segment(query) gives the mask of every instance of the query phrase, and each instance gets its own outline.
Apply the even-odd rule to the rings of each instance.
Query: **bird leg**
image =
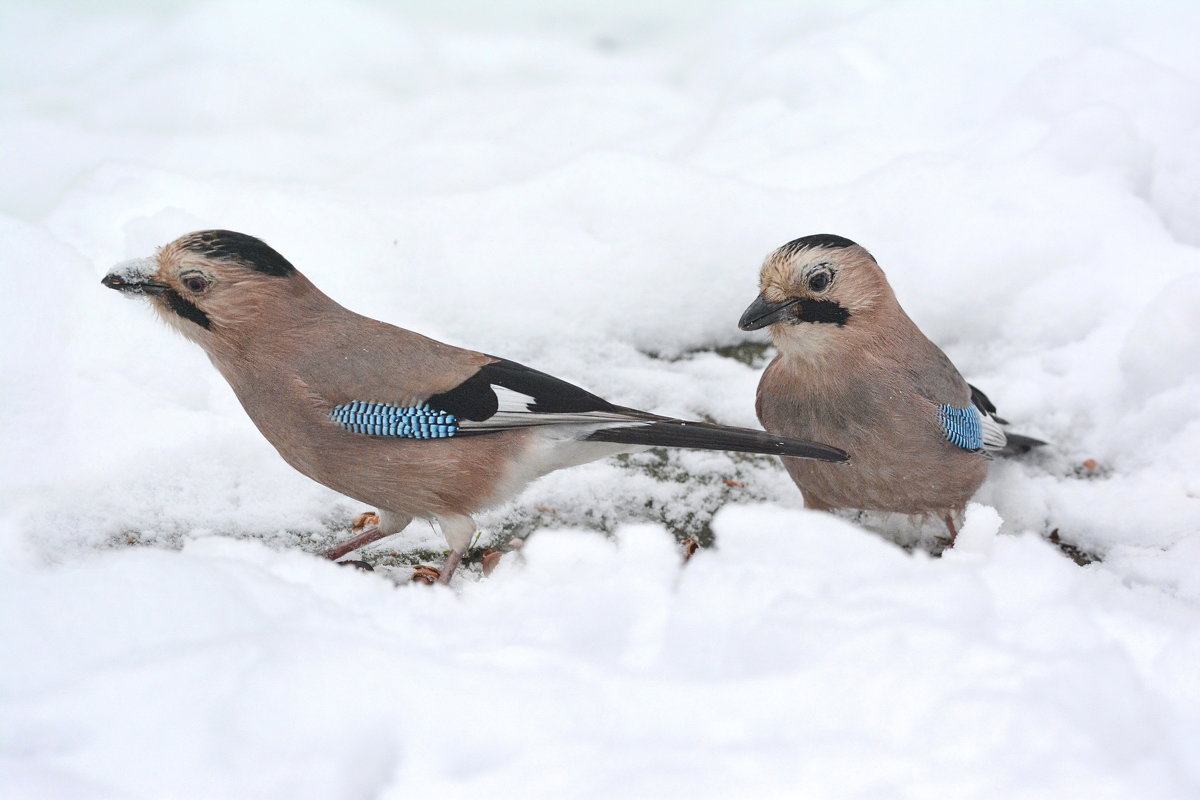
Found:
[[[949,547],[953,547],[957,538],[958,532],[953,520],[952,515],[947,514],[942,518],[950,534],[950,540]]]
[[[347,540],[324,551],[322,555],[327,559],[335,561],[345,555],[390,535],[383,531],[378,524],[365,527],[361,533]]]
[[[437,580],[439,584],[447,585],[461,562],[464,554],[456,550],[451,549],[446,558]]]
[[[444,584],[448,584],[469,546],[476,527],[472,518],[466,515],[448,514],[437,518],[443,534],[451,548],[443,567],[437,582]]]
[[[353,529],[362,531],[351,538],[324,551],[322,555],[329,560],[336,560],[347,554],[400,531],[411,522],[412,517],[382,510],[378,513],[366,512],[357,516],[352,523]]]

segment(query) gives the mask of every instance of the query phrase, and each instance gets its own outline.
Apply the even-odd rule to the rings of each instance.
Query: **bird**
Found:
[[[844,463],[848,455],[838,448],[755,430],[677,419],[616,405],[580,387],[513,361],[455,346],[350,311],[322,292],[296,267],[261,239],[229,230],[205,230],[186,234],[146,257],[119,263],[102,278],[103,286],[149,300],[157,314],[184,337],[199,345],[228,384],[259,431],[291,467],[333,490],[378,509],[377,520],[352,539],[324,553],[331,560],[404,529],[414,518],[436,521],[450,548],[438,580],[448,583],[476,531],[474,516],[517,495],[531,481],[551,471],[650,447],[674,447],[756,453]]]
[[[744,332],[767,328],[778,352],[761,376],[756,397],[756,414],[766,431],[827,442],[850,453],[852,461],[832,469],[821,463],[784,458],[784,465],[802,493],[805,507],[821,510],[850,509],[889,512],[943,520],[953,546],[964,507],[984,481],[992,455],[1017,455],[1046,443],[1036,438],[1008,432],[989,397],[965,380],[944,352],[926,337],[901,307],[881,267],[868,251],[850,239],[831,234],[815,234],[792,240],[768,254],[761,267],[758,296],[741,315],[739,326]]]

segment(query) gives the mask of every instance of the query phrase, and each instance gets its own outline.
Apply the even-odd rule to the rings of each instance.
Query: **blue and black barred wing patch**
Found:
[[[939,408],[939,416],[943,431],[947,440],[956,446],[968,450],[976,451],[983,449],[983,430],[980,411],[973,405],[959,410],[948,405],[942,404]]]
[[[972,404],[980,411],[982,440],[984,449],[996,451],[1005,449],[1007,444],[1007,435],[1002,426],[1007,424],[1007,420],[999,417],[996,413],[996,407],[982,391],[973,385],[967,384],[971,392]]]
[[[329,418],[350,432],[369,435],[413,439],[440,439],[454,437],[459,429],[456,416],[431,407],[428,403],[412,406],[399,406],[394,404],[354,401],[333,407]]]

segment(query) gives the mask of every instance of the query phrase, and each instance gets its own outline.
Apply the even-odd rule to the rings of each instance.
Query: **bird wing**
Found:
[[[339,313],[320,326],[321,338],[304,342],[297,376],[308,393],[340,426],[355,433],[410,438],[437,438],[538,426],[595,423],[638,425],[664,418],[615,405],[577,386],[512,361],[443,343],[416,333],[339,309]]]
[[[333,421],[354,433],[422,439],[442,438],[548,425],[644,425],[664,418],[615,405],[575,385],[512,361],[492,358],[455,387],[413,400],[410,394],[403,402],[382,401],[376,396],[350,399],[333,407],[329,415]]]
[[[1007,440],[1000,420],[994,416],[995,407],[981,391],[967,383],[946,355],[932,343],[924,339],[922,368],[915,370],[916,384],[921,394],[936,405],[939,420],[944,437],[956,446],[967,450],[988,452],[1003,449]]]

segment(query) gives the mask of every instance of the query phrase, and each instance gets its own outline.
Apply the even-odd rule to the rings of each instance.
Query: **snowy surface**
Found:
[[[1200,5],[1103,3],[539,4],[229,3],[5,4],[0,11],[0,408],[0,643],[0,792],[15,798],[788,797],[1195,797],[1200,795],[1200,288]],[[533,534],[488,580],[470,572],[453,592],[404,583],[402,566],[442,544],[420,524],[376,548],[377,574],[341,569],[311,556],[363,509],[292,472],[258,435],[206,358],[141,307],[98,285],[104,271],[193,229],[226,227],[264,237],[332,296],[355,310],[552,371],[626,405],[750,426],[760,367],[736,326],[766,252],[794,236],[831,231],[864,243],[882,263],[908,312],[1019,429],[1055,443],[1031,459],[995,464],[954,551],[933,559],[904,520],[853,521],[802,511],[799,493],[772,461],[694,453],[612,460],[554,474],[481,521],[491,542]],[[676,539],[693,531],[715,542],[682,567]]]

